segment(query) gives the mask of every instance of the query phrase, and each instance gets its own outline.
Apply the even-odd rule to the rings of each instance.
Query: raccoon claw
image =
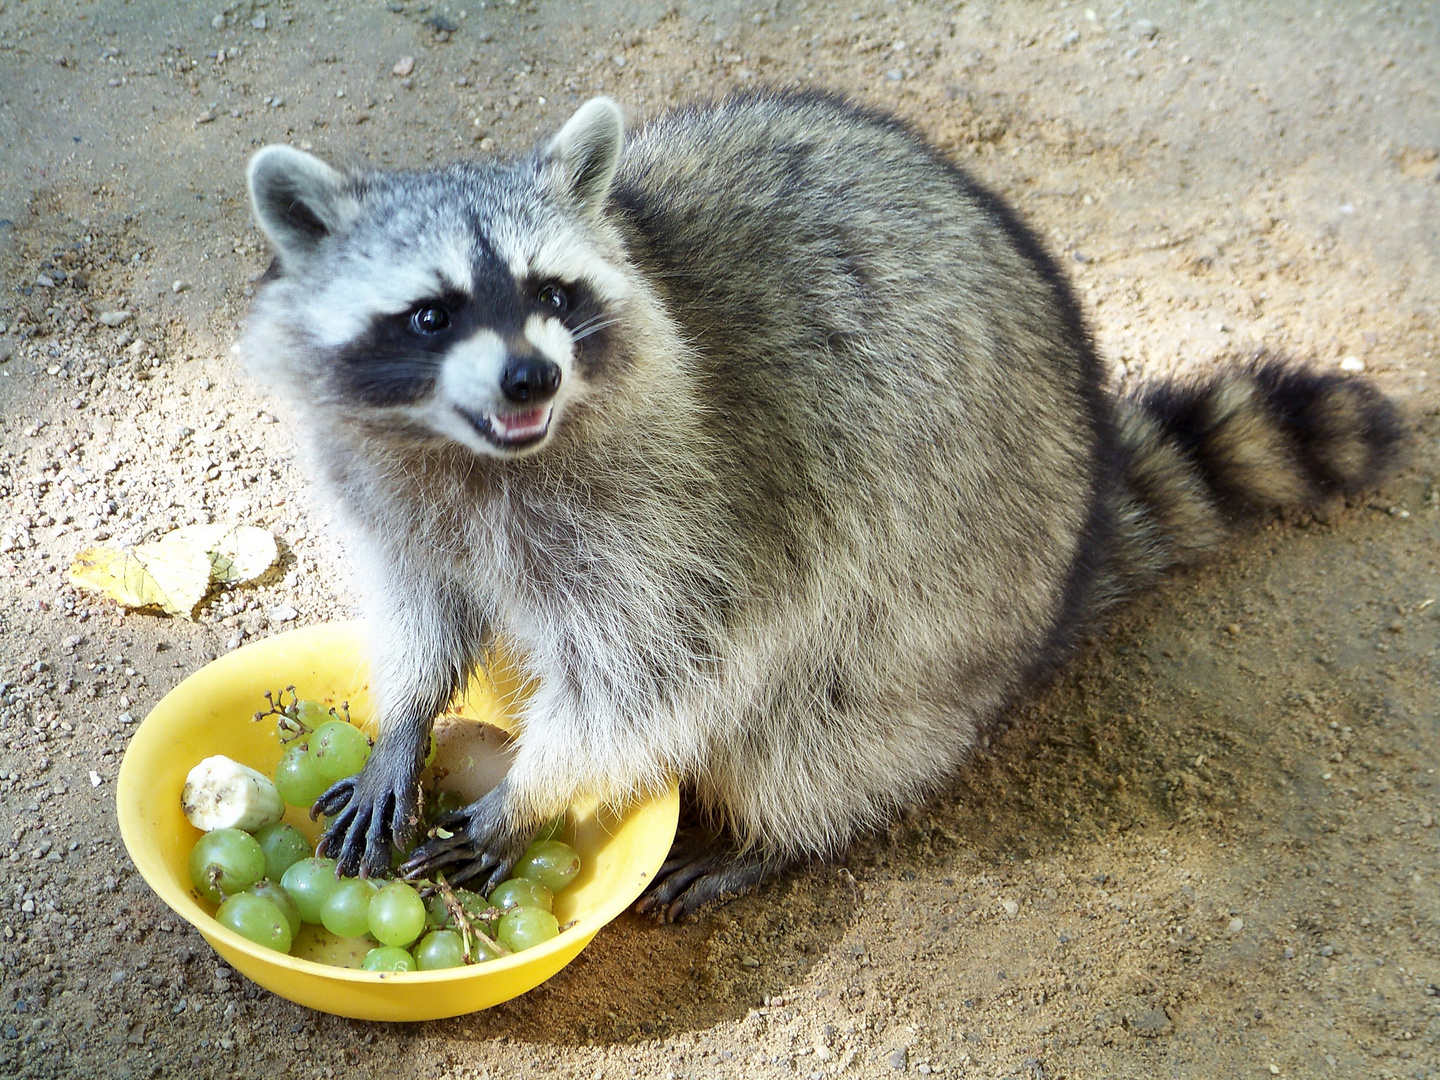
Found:
[[[325,830],[317,846],[317,854],[335,857],[339,875],[367,877],[389,871],[391,846],[403,847],[419,820],[419,792],[415,782],[385,785],[377,792],[370,791],[366,780],[368,770],[336,783],[317,799],[310,812],[313,819],[323,814],[327,819]]]
[[[655,915],[660,922],[671,923],[681,920],[708,905],[736,898],[752,891],[763,882],[779,873],[785,865],[781,860],[759,855],[739,855],[724,839],[683,833],[678,836],[666,861],[659,870],[651,887],[636,904],[637,913]]]
[[[411,879],[432,876],[438,871],[445,871],[449,885],[471,884],[466,886],[486,895],[507,878],[536,829],[515,828],[506,813],[503,796],[497,797],[504,784],[477,801],[458,811],[442,816],[436,827],[451,835],[435,835],[417,848],[399,869],[400,876]]]

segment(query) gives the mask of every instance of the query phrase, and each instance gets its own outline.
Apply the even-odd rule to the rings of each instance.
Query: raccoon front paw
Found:
[[[440,819],[427,842],[419,846],[400,868],[400,874],[408,879],[430,877],[442,870],[449,884],[466,886],[486,896],[507,877],[539,828],[540,822],[518,822],[507,803],[506,786],[503,782],[479,800]]]
[[[676,922],[708,905],[726,901],[747,894],[785,868],[786,861],[754,852],[740,853],[729,838],[703,829],[682,829],[677,835],[667,859],[658,872],[652,885],[635,905],[639,914],[652,914],[664,923]]]
[[[376,761],[377,753],[360,773],[336,783],[318,798],[311,810],[312,820],[322,813],[328,819],[317,849],[317,854],[335,857],[340,875],[365,877],[384,874],[391,868],[391,845],[403,850],[417,831],[421,818],[421,796],[415,771],[387,768],[383,759]]]

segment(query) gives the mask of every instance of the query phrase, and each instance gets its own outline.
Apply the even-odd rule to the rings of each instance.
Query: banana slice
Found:
[[[252,769],[221,754],[203,760],[189,772],[182,795],[182,806],[187,819],[196,827],[206,832],[221,828],[234,828],[252,832],[266,825],[279,822],[284,815],[285,805],[271,779]]]

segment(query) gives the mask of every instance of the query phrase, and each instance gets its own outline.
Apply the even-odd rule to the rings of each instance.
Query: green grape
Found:
[[[469,918],[478,924],[485,923],[485,913],[492,910],[492,906],[488,900],[479,894],[463,888],[454,888],[453,892],[462,909]],[[456,924],[441,893],[436,892],[426,903],[426,926],[432,928],[454,928]]]
[[[421,971],[433,970],[461,966],[464,962],[464,950],[461,935],[454,930],[437,930],[426,935],[415,949],[414,954],[417,969]]]
[[[480,894],[461,887],[457,887],[452,890],[461,907],[470,918],[478,920],[491,906],[486,898]]]
[[[317,857],[300,861],[286,870],[280,884],[295,902],[303,922],[321,924],[321,909],[324,902],[339,884],[335,874],[336,860]]]
[[[394,881],[381,888],[371,899],[368,910],[369,933],[386,946],[404,946],[415,940],[425,928],[427,912],[424,903],[413,887],[402,881]]]
[[[305,923],[292,942],[291,956],[334,967],[360,970],[365,957],[375,946],[375,942],[368,937],[341,938],[331,933],[321,925]]]
[[[497,928],[497,938],[501,944],[515,952],[519,952],[554,938],[559,932],[558,920],[550,912],[523,907],[512,909],[501,918]]]
[[[453,927],[453,920],[442,896],[437,891],[426,904],[426,927],[432,929],[441,929]]]
[[[407,972],[416,970],[416,961],[408,951],[403,948],[388,945],[371,949],[366,955],[362,964],[362,970],[384,972]]]
[[[532,844],[513,868],[512,876],[528,878],[539,882],[553,893],[557,893],[564,889],[578,873],[580,868],[579,856],[573,848],[563,842],[551,840]]]
[[[361,771],[369,757],[371,749],[369,742],[359,729],[343,721],[331,720],[319,726],[309,740],[309,753],[316,770],[332,783],[353,775]]]
[[[471,941],[471,961],[478,963],[502,958],[506,953],[501,952],[498,947],[487,943],[484,939],[477,937]],[[484,931],[494,938],[493,929]]]
[[[290,866],[314,855],[310,845],[302,833],[292,825],[281,822],[262,827],[253,834],[265,855],[265,876],[278,883]]]
[[[353,937],[367,933],[369,928],[369,903],[378,890],[378,884],[368,879],[352,878],[342,878],[322,903],[320,911],[321,921],[327,930],[341,937]]]
[[[267,877],[256,883],[245,890],[245,894],[254,895],[272,902],[285,918],[292,937],[299,933],[302,923],[299,909],[294,900],[276,881]]]
[[[292,933],[286,918],[273,902],[248,892],[243,892],[230,897],[222,903],[216,916],[218,922],[255,943],[288,954],[292,940]]]
[[[319,701],[312,699],[302,699],[295,703],[296,719],[308,730],[313,731],[326,722],[332,719],[330,707]]]
[[[553,895],[550,890],[538,882],[529,878],[517,877],[508,880],[497,886],[490,896],[489,901],[490,906],[505,911],[515,907],[533,908],[550,912],[553,907]]]
[[[558,840],[565,824],[565,815],[561,814],[553,818],[544,825],[532,840],[532,844],[555,840]]]
[[[304,744],[297,744],[287,748],[284,752],[274,774],[274,781],[281,798],[291,806],[310,807],[333,782],[319,771]]]
[[[222,828],[202,835],[192,850],[189,861],[191,881],[205,898],[217,903],[227,896],[239,893],[263,877],[265,870],[265,856],[259,844],[250,834],[231,828]]]

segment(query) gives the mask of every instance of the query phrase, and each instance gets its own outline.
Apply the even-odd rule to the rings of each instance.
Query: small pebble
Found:
[[[404,56],[392,67],[391,74],[396,77],[402,78],[408,76],[413,72],[415,65],[415,60],[413,56]]]
[[[257,30],[263,30],[267,29],[267,18],[265,13],[261,11],[251,22],[251,26]]]
[[[1227,927],[1228,933],[1232,936],[1237,935],[1243,931],[1245,924],[1243,918],[1236,917],[1230,920]]]
[[[1132,26],[1134,33],[1139,37],[1146,40],[1151,40],[1158,34],[1158,28],[1154,22],[1144,19],[1136,21]]]
[[[189,283],[180,279],[175,279],[172,283],[172,292],[177,294],[181,292],[185,291],[191,287]]]
[[[45,288],[54,288],[55,282],[49,274],[41,273],[36,276],[34,285]]]
[[[890,1052],[887,1058],[887,1063],[892,1070],[899,1071],[903,1071],[907,1068],[908,1062],[908,1050],[903,1047],[898,1047]]]
[[[1001,900],[1001,905],[1007,917],[1014,918],[1018,913],[1019,909],[1019,905],[1016,901],[1009,899]]]
[[[1169,1034],[1172,1029],[1172,1024],[1168,1015],[1163,1008],[1152,1007],[1142,1009],[1135,1014],[1126,1018],[1125,1025],[1132,1033],[1147,1038],[1154,1038]]]
[[[756,958],[749,956],[743,956],[740,960],[741,966],[750,969],[757,969],[760,965],[760,961]]]
[[[224,28],[226,20],[224,14],[217,14],[211,21],[211,27],[218,30]]]
[[[1340,363],[1341,370],[1349,372],[1361,372],[1365,370],[1365,364],[1361,359],[1355,356],[1346,356]]]
[[[287,605],[278,605],[269,609],[268,616],[271,622],[285,622],[292,621],[297,618],[299,613],[293,606]]]
[[[97,788],[102,784],[102,779],[96,771],[90,770],[88,775],[92,788]]]

